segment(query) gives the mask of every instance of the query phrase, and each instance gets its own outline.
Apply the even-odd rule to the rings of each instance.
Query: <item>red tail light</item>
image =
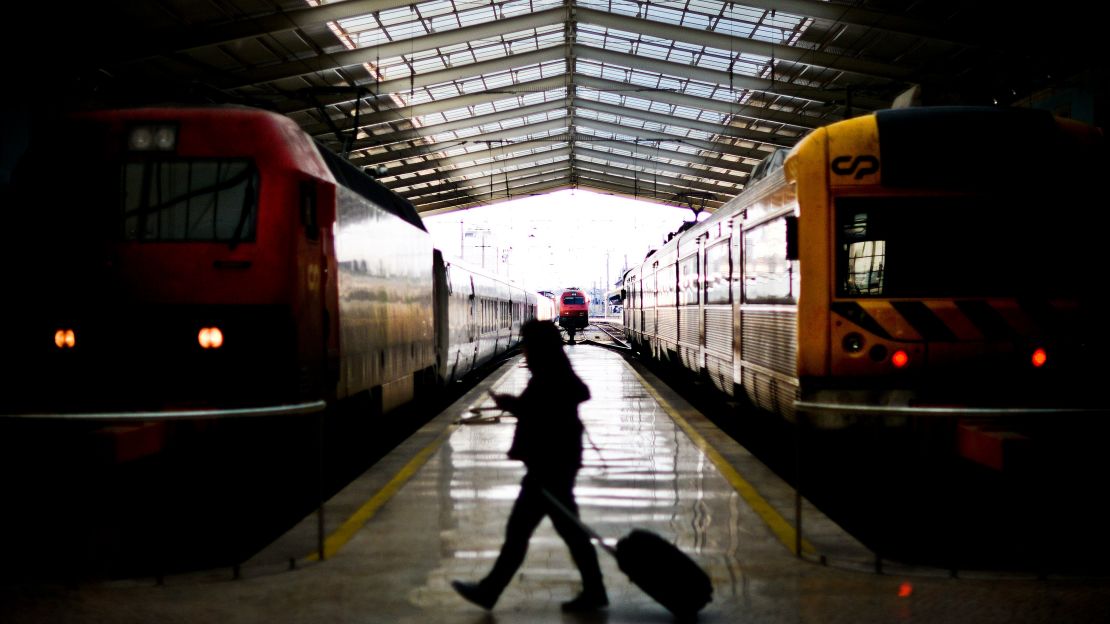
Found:
[[[1042,348],[1037,348],[1033,353],[1031,357],[1031,362],[1034,367],[1039,368],[1043,366],[1047,361],[1047,355],[1046,351]]]
[[[897,368],[903,368],[909,363],[909,355],[903,350],[896,350],[891,356],[891,363]]]

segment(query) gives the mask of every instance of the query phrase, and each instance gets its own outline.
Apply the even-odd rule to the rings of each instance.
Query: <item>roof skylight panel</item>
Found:
[[[550,90],[531,92],[521,94],[519,101],[521,105],[528,105],[557,100],[565,98],[565,89]]]
[[[623,100],[622,105],[643,110],[648,110],[653,101],[645,97],[643,97],[629,93],[625,93],[623,96]]]
[[[676,105],[655,101],[651,101],[645,106],[639,106],[639,108],[655,113],[670,115],[676,114],[675,111],[678,107]]]
[[[494,45],[485,45],[475,46],[471,49],[473,57],[476,62],[503,58],[510,55],[507,45],[503,40]]]
[[[449,120],[441,113],[433,113],[427,115],[419,116],[418,121],[419,127],[434,126],[434,125],[447,122]]]
[[[673,125],[665,125],[660,128],[660,131],[670,134],[690,138],[710,141],[716,134],[702,130]]]
[[[463,145],[450,146],[446,146],[441,150],[445,157],[450,158],[455,158],[467,155],[467,144],[461,144]]]
[[[458,11],[450,17],[457,17],[458,22],[463,27],[476,24],[491,23],[502,17],[490,6],[477,8],[477,9]],[[453,20],[444,20],[436,23],[437,28],[448,30],[458,27]]]
[[[441,83],[443,84],[430,86],[424,89],[428,96],[419,100],[420,103],[454,97],[459,95],[459,88],[457,83]],[[411,104],[416,102],[406,102],[406,104]],[[400,95],[403,95],[403,91]]]
[[[624,98],[620,95],[615,93],[609,92],[599,92],[599,101],[611,104],[615,104],[618,105],[622,104]]]
[[[530,81],[538,79],[542,77],[541,67],[538,64],[517,69],[511,73],[515,84],[523,81]]]
[[[645,4],[643,18],[653,21],[674,25],[678,25],[683,23],[683,19],[689,15],[685,11],[677,10],[658,4]]]
[[[430,1],[416,3],[413,5],[421,14],[426,16],[454,12],[456,9],[456,4],[449,0],[428,0]]]
[[[691,155],[699,155],[703,154],[705,150],[683,143],[675,142],[664,142],[660,144],[660,148]]]
[[[590,8],[600,10],[615,14],[629,16],[638,16],[640,9],[640,2],[629,0],[580,0],[578,4],[586,8]]]
[[[691,119],[696,119],[703,109],[684,106],[674,106],[672,113],[675,116]]]
[[[594,111],[588,109],[578,108],[576,111],[576,117],[590,119],[607,122],[608,123],[619,123],[620,117],[611,113]]]
[[[619,82],[626,82],[630,80],[630,70],[626,68],[618,67],[608,64],[603,64],[600,68],[599,76],[602,78]]]
[[[475,88],[475,91],[493,90],[514,85],[512,73],[507,71],[490,74],[484,74],[481,78],[484,83],[484,88]],[[476,80],[469,80],[464,83],[466,93],[473,92],[469,89],[474,87]]]
[[[417,21],[401,23],[393,26],[387,26],[384,30],[389,41],[405,41],[428,34],[425,24],[417,19]],[[383,40],[376,45],[384,42]]]
[[[594,29],[583,26],[578,29],[576,36],[576,42],[600,48],[607,48],[606,44],[607,38],[604,32],[600,32]]]
[[[364,31],[376,29],[379,23],[371,13],[340,20],[337,23],[340,29],[350,35],[357,35]]]
[[[494,103],[488,102],[477,104],[472,107],[473,113],[475,116],[489,114],[497,111],[495,107],[494,108]],[[467,110],[466,108],[461,110]]]
[[[412,61],[412,71],[417,74],[422,74],[445,69],[447,65],[442,57],[439,55]],[[394,71],[385,75],[391,78],[397,77],[400,71]],[[399,70],[403,68],[407,71],[408,67],[403,65],[395,69]]]
[[[681,90],[684,94],[710,99],[712,99],[716,93],[724,92],[728,92],[728,89],[721,89],[716,85],[712,85],[696,81],[687,81]],[[728,101],[733,98],[727,98]]]
[[[587,147],[594,151],[617,156],[633,157],[634,153],[629,150],[621,148],[619,145],[603,144],[583,144],[582,147]],[[603,159],[594,154],[576,153],[576,159],[580,159],[603,164],[611,164],[612,166],[619,167],[625,166],[624,164]]]
[[[566,127],[558,127],[560,128],[555,128],[527,134],[520,140],[536,140],[545,138],[563,136],[566,132]]]
[[[443,143],[447,143],[477,134],[477,129],[461,129],[456,131],[450,131],[442,132],[425,137],[427,139],[432,143],[438,144]]]
[[[361,22],[369,18],[373,22],[379,23],[383,26],[387,27],[403,23],[410,22],[416,19],[416,14],[411,7],[406,6],[385,10],[367,15],[363,15],[352,18],[349,20],[339,20],[338,25],[344,29],[348,29],[347,25],[349,21],[357,21]]]
[[[444,118],[448,121],[453,121],[471,117],[477,114],[466,108],[459,108],[441,113]]]
[[[716,124],[724,124],[729,115],[717,111],[703,110],[699,110],[697,115],[691,118],[696,120]]]
[[[535,48],[542,48],[551,47],[555,45],[562,45],[565,41],[565,37],[560,26],[558,29],[537,29],[537,35],[531,39],[536,42]]]

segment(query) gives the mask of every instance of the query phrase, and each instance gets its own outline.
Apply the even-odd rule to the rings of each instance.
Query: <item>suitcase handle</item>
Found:
[[[542,492],[547,498],[564,516],[572,521],[597,543],[601,547],[615,557],[617,549],[605,543],[602,537],[598,533],[588,526],[576,515],[572,513],[552,494],[546,488],[542,488]]]

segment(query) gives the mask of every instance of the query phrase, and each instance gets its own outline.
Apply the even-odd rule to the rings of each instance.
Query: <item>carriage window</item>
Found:
[[[713,245],[706,251],[705,284],[705,302],[711,304],[730,303],[730,270],[728,241],[726,240]]]
[[[779,218],[744,231],[744,301],[754,303],[795,303],[798,290],[798,279],[797,260],[787,260],[787,224],[785,218]]]
[[[121,192],[124,239],[142,241],[254,241],[258,204],[259,176],[252,163],[246,160],[162,161],[158,159],[124,163],[121,172]]]
[[[661,268],[656,275],[657,283],[657,305],[661,307],[670,307],[675,306],[677,293],[676,272],[676,267],[674,263]]]

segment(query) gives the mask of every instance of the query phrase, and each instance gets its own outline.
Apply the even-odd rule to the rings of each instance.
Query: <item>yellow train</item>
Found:
[[[818,128],[791,149],[773,152],[754,170],[747,188],[706,220],[685,226],[625,276],[624,319],[626,336],[637,351],[703,375],[723,392],[794,421],[801,410],[817,426],[840,427],[864,418],[889,424],[916,415],[952,414],[977,417],[1098,410],[1106,404],[1098,382],[1105,378],[1109,323],[1102,319],[1106,263],[1094,217],[1107,164],[1102,130],[1037,110],[969,107],[928,107],[882,111]]]

